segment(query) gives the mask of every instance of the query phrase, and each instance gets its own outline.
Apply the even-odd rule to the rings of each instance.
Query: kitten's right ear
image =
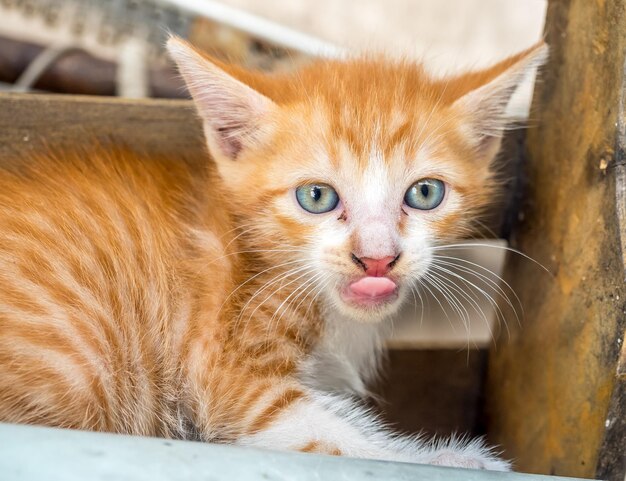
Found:
[[[454,102],[453,106],[469,115],[471,120],[466,131],[470,136],[471,142],[475,145],[478,152],[491,161],[499,149],[500,145],[500,140],[507,125],[512,119],[507,116],[507,107],[512,95],[524,79],[532,72],[545,63],[548,56],[548,47],[543,41],[530,48],[518,54],[508,58],[484,70],[459,76],[455,81],[462,95]]]
[[[205,133],[210,151],[215,158],[224,157],[234,161],[244,149],[254,144],[257,140],[263,117],[271,110],[274,104],[271,100],[226,73],[186,42],[179,38],[172,36],[167,43],[167,49],[174,60],[195,102],[197,110],[203,120]]]

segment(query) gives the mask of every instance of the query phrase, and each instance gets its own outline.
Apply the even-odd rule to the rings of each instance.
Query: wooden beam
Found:
[[[512,231],[511,244],[549,268],[549,275],[521,256],[511,256],[505,277],[519,295],[525,310],[521,325],[509,324],[490,353],[487,395],[491,439],[505,447],[505,456],[514,458],[519,469],[530,472],[624,480],[626,456],[626,388],[624,337],[626,326],[626,300],[624,254],[625,222],[624,128],[623,97],[626,48],[626,0],[553,0],[549,2],[545,36],[551,47],[551,58],[536,87],[527,142],[524,201],[516,218],[520,219]]]
[[[30,151],[41,149],[43,145],[55,147],[63,147],[93,144],[94,141],[124,143],[148,153],[175,154],[196,158],[200,161],[206,161],[201,125],[190,100],[135,100],[101,97],[89,97],[64,95],[10,94],[0,94],[0,162],[8,158],[24,157]]]

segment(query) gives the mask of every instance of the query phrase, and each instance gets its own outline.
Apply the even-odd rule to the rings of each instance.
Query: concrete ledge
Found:
[[[0,478],[6,481],[118,481],[161,481],[170,480],[243,481],[262,480],[281,481],[386,480],[468,481],[501,480],[518,481],[563,480],[573,478],[564,478],[446,468],[432,466],[334,457],[309,454],[277,452],[213,444],[88,432],[8,424],[0,424]]]

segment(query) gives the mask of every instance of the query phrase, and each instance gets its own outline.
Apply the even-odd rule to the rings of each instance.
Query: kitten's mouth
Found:
[[[394,301],[398,296],[398,287],[396,283],[387,277],[371,277],[367,276],[360,279],[347,285],[341,292],[341,296],[343,300],[350,304],[362,307],[376,307]]]

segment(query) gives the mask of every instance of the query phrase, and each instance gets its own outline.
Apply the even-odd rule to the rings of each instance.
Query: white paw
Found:
[[[500,458],[479,439],[466,442],[454,438],[444,443],[440,442],[435,443],[429,457],[428,463],[434,465],[453,467],[499,471],[510,471],[511,467],[510,463]]]
[[[500,471],[509,471],[510,467],[509,463],[494,456],[469,456],[459,453],[448,451],[450,452],[443,452],[438,454],[431,460],[430,464],[435,465],[451,467]]]

